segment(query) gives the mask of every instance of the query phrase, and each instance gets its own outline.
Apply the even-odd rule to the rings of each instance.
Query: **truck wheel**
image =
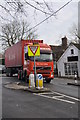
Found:
[[[23,73],[23,80],[26,81],[26,73],[27,75],[26,69]]]
[[[9,75],[10,74],[6,73],[6,76],[9,77]]]
[[[46,79],[46,83],[50,83],[51,81],[51,79]]]
[[[18,79],[21,80],[21,72],[18,72]]]
[[[12,77],[12,74],[10,73],[6,73],[7,78],[8,77]]]
[[[26,80],[25,80],[28,84],[29,82],[29,77],[27,75],[27,70],[26,72]]]
[[[7,78],[8,77],[12,77],[13,75],[12,70],[9,68],[7,68],[6,73]]]
[[[13,75],[10,71],[9,76],[10,77],[14,76]]]

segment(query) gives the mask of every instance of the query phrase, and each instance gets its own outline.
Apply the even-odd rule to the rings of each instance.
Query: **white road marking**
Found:
[[[35,95],[41,96],[46,98],[53,99],[65,102],[73,104],[75,104],[75,102],[65,99],[64,97],[69,98],[76,101],[80,101],[80,99],[70,96],[64,94],[54,91],[47,93],[32,93]],[[47,95],[51,95],[49,94],[54,95],[52,97]],[[58,94],[56,96],[53,94]],[[64,99],[61,99],[62,98]]]
[[[64,98],[64,96],[53,96],[54,99],[54,97],[59,98]]]
[[[47,92],[49,93],[45,92],[44,93],[37,93],[42,95],[43,94],[43,95],[46,94],[53,94],[53,92]]]
[[[42,95],[47,94],[55,94],[66,97],[72,99],[76,101],[80,101],[80,99],[70,96],[57,92],[53,91],[55,92],[52,91],[51,93],[38,93],[40,94],[44,94]]]
[[[40,94],[34,93],[32,94],[36,95],[41,96],[46,98],[53,99],[65,102],[72,104],[75,104],[75,102],[70,101],[62,99],[60,99],[56,97],[53,96],[53,97],[48,96]]]
[[[52,97],[53,99],[65,102],[73,104],[74,104],[76,103],[68,100],[62,99],[56,97]]]
[[[80,101],[80,99],[70,96],[60,93],[56,92],[52,92],[60,95],[64,95],[62,96],[72,99],[76,101]]]

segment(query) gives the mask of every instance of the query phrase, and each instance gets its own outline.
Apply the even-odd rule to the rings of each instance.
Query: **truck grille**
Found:
[[[50,72],[39,72],[41,71],[37,72],[37,74],[43,74],[50,75]]]
[[[36,70],[51,70],[51,67],[46,67],[40,66],[42,67],[36,67]]]

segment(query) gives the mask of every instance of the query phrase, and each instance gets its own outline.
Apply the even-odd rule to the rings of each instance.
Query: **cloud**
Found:
[[[68,35],[68,32],[73,23],[77,23],[78,19],[78,6],[77,2],[74,2],[72,3],[68,6],[66,7],[57,14],[57,19],[56,19],[52,17],[50,22],[50,20],[49,19],[49,23],[44,23],[40,26],[42,27],[39,27],[39,31],[41,38],[43,38],[44,39],[46,43],[53,44],[57,43],[58,40],[62,38],[59,37],[62,36]]]
[[[49,19],[37,27],[36,27],[38,31],[39,37],[39,39],[43,39],[45,43],[52,44],[56,44],[60,42],[56,42],[60,40],[62,36],[65,36],[68,32],[69,29],[73,23],[77,23],[78,19],[78,13],[77,15],[78,10],[78,6],[77,1],[79,0],[73,0],[73,2],[72,2],[60,11],[57,14],[56,18],[53,16]],[[41,21],[45,19],[45,15],[40,12],[39,11],[35,17],[36,18],[36,22],[33,16],[32,15],[34,11],[33,12],[33,8],[32,10],[30,6],[30,9],[28,9],[29,18],[28,16],[27,20],[31,23],[32,27],[34,26]],[[53,8],[55,12],[57,10],[66,3],[69,1],[67,0],[68,1],[64,0],[63,1],[61,0],[57,0],[57,2],[55,2],[55,0],[45,0],[50,2],[51,1],[53,2]]]

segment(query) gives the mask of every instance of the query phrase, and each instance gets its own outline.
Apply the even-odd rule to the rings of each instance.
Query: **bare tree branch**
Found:
[[[78,27],[80,27],[79,25],[77,28],[77,26],[74,22],[71,28],[70,27],[69,33],[71,36],[72,38],[73,36],[73,40],[72,39],[71,37],[71,41],[73,41],[74,39],[74,42],[76,42],[80,43],[80,31],[78,31]]]
[[[51,15],[51,13],[49,13],[40,9],[26,1],[27,0],[24,0],[28,5],[41,12],[46,14]],[[39,2],[36,3],[39,5]]]
[[[47,4],[49,3],[44,2],[44,1],[41,3],[35,0],[29,0],[34,2],[33,3],[33,4],[29,2],[26,0],[23,1],[23,2],[19,0],[14,0],[16,1],[12,0],[5,0],[4,5],[1,5],[0,3],[0,7],[6,11],[10,16],[11,17],[14,19],[16,19],[17,13],[19,15],[20,12],[21,14],[25,15],[26,18],[28,15],[28,14],[27,10],[28,6],[33,8],[35,12],[36,9],[36,12],[39,11],[44,14],[46,15],[50,15],[52,14],[50,13],[54,11],[49,7],[51,6]],[[2,17],[0,16],[3,20],[4,16],[4,14]],[[27,4],[27,8],[26,6]],[[54,14],[53,16],[55,16]]]
[[[0,41],[2,41],[3,48],[6,48],[7,46],[11,46],[22,39],[27,39],[25,38],[29,39],[33,39],[34,37],[34,39],[38,37],[37,33],[36,35],[36,30],[34,30],[27,32],[25,31],[29,30],[30,26],[31,25],[26,22],[22,21],[21,23],[16,20],[16,21],[11,22],[13,23],[6,24],[3,26],[2,27],[2,33],[0,35],[0,39],[1,37]]]
[[[4,9],[11,17],[15,19],[15,17],[11,14],[9,9],[8,9],[2,5],[0,5],[0,7]]]

